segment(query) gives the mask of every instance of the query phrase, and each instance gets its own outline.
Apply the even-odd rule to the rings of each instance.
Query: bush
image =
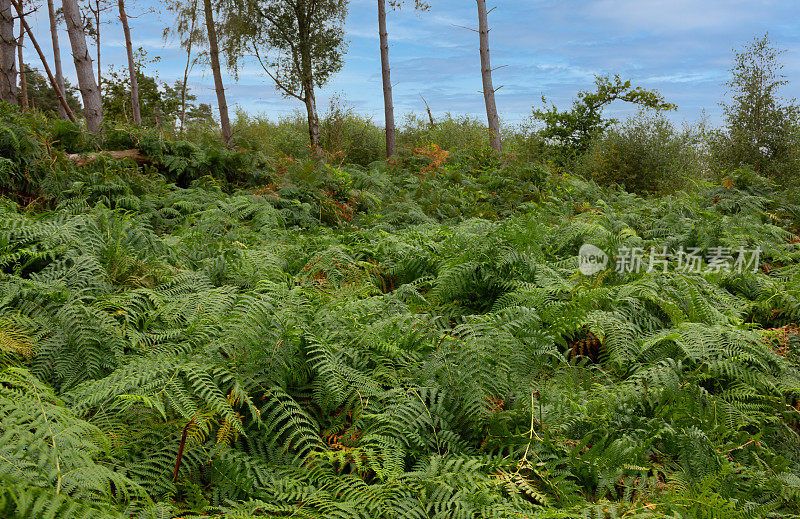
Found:
[[[428,121],[414,114],[408,116],[398,138],[399,147],[414,148],[422,148],[434,143],[444,150],[453,152],[461,150],[472,150],[489,148],[490,134],[485,124],[470,116],[463,116],[455,117],[448,113],[443,119],[432,124]]]
[[[768,145],[760,149],[754,145],[745,132],[732,130],[714,130],[707,132],[704,139],[708,153],[709,168],[714,178],[718,180],[729,175],[729,173],[742,167],[751,167],[760,174],[784,185],[788,185],[797,178],[800,167],[800,125],[786,125],[782,132]]]
[[[25,114],[16,107],[0,102],[0,194],[10,196],[18,201],[26,204],[36,197],[35,193],[38,185],[48,173],[48,169],[42,161],[43,151],[41,143],[47,139],[43,118],[36,114]]]
[[[354,108],[347,106],[337,98],[333,98],[328,111],[320,123],[322,147],[329,155],[329,160],[342,164],[352,164],[362,166],[367,166],[385,157],[385,136],[384,129],[377,126],[370,118],[356,114]]]
[[[679,131],[666,119],[660,116],[641,113],[622,124],[614,127],[595,139],[589,150],[579,162],[578,170],[586,176],[604,185],[621,184],[629,191],[637,193],[663,193],[675,191],[683,187],[689,175],[695,174],[700,170],[697,151],[695,133],[690,130]]]
[[[76,124],[70,121],[54,120],[52,124],[51,138],[56,146],[60,149],[68,153],[76,153],[84,151],[87,146],[86,141],[80,127]]]
[[[320,119],[321,145],[331,162],[367,166],[385,156],[384,131],[369,118],[356,114],[353,108],[346,106],[336,98],[331,103],[328,112]],[[232,126],[235,139],[238,145],[251,149],[259,149],[272,156],[281,155],[299,158],[307,158],[311,156],[309,143],[308,128],[305,114],[298,112],[274,122],[263,116],[251,116],[239,110]]]
[[[309,156],[310,152],[307,125],[301,114],[297,112],[290,116],[273,121],[262,115],[250,115],[239,109],[232,124],[233,135],[237,145],[247,148],[262,150],[267,154],[275,156],[282,155],[299,158]]]

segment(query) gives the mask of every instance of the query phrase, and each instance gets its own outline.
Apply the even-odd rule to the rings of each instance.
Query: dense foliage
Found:
[[[25,67],[25,80],[27,92],[28,105],[31,107],[53,116],[58,115],[59,100],[57,95],[50,85],[47,78],[38,70],[30,68],[26,62]],[[76,112],[80,109],[80,102],[78,98],[78,90],[65,79],[66,93],[66,100],[71,109]]]
[[[782,99],[780,91],[790,83],[781,72],[783,68],[780,57],[784,52],[774,46],[767,35],[755,39],[743,49],[735,53],[731,77],[727,84],[730,100],[723,105],[726,120],[724,130],[715,135],[712,144],[718,162],[722,165],[734,166],[744,163],[751,164],[757,173],[787,182],[796,174],[798,166],[798,125],[800,121],[800,108],[795,100]]]
[[[578,93],[571,110],[561,111],[554,104],[548,108],[533,109],[533,118],[543,123],[540,133],[542,138],[553,141],[566,152],[581,152],[588,148],[593,138],[618,122],[617,120],[603,117],[603,110],[617,100],[655,111],[668,111],[677,109],[676,105],[666,102],[661,94],[656,91],[650,91],[640,87],[633,87],[630,80],[623,81],[618,75],[613,77],[595,77],[595,91],[583,91]],[[547,102],[543,96],[542,101]]]
[[[240,147],[228,150],[212,139],[175,140],[159,132],[108,130],[102,144],[109,148],[138,147],[153,160],[148,166],[102,158],[80,167],[63,154],[96,147],[70,125],[4,108],[0,118],[0,458],[0,517],[247,517],[364,518],[800,517],[800,332],[799,199],[744,167],[717,184],[698,182],[688,191],[650,199],[596,184],[518,155],[500,157],[477,145],[442,148],[429,142],[437,127],[406,131],[402,139],[411,144],[393,161],[348,166],[342,150],[319,160],[255,146],[266,123],[241,124]],[[762,248],[761,267],[754,272],[680,272],[673,261],[665,272],[616,273],[613,263],[594,277],[579,273],[578,250],[586,242],[612,253],[622,248]]]
[[[677,130],[672,123],[664,118],[643,112],[623,123],[616,125],[594,139],[589,149],[578,161],[577,170],[602,185],[619,184],[632,191],[639,193],[669,193],[685,187],[687,181],[696,175],[701,161],[699,147],[700,138],[695,130],[687,129]]]

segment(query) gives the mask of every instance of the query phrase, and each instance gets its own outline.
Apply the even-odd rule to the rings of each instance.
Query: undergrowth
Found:
[[[101,157],[85,167],[68,160],[54,124],[10,114],[0,136],[2,187],[0,222],[0,517],[188,517],[423,518],[800,517],[800,371],[799,199],[746,170],[671,196],[644,198],[572,176],[545,164],[416,143],[394,159],[367,167],[172,139],[148,132],[113,135],[121,149],[134,144],[153,160],[147,167]],[[612,253],[623,247],[652,251],[715,247],[761,249],[760,263],[748,271],[681,272],[673,259],[664,271],[616,272],[613,262],[593,277],[579,273],[578,250],[586,242]]]

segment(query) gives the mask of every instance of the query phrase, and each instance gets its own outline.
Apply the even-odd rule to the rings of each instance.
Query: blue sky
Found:
[[[493,67],[504,66],[495,71],[495,86],[503,85],[496,97],[504,124],[523,122],[543,95],[563,108],[568,106],[577,91],[591,87],[595,74],[618,74],[646,88],[654,88],[680,107],[671,117],[676,121],[697,122],[705,113],[712,123],[720,121],[719,101],[723,98],[733,51],[768,30],[775,44],[788,51],[783,57],[784,73],[792,83],[783,92],[785,97],[800,97],[800,0],[488,0],[496,9],[490,14]],[[475,2],[460,0],[432,0],[432,10],[421,15],[410,9],[390,13],[388,18],[396,109],[399,114],[424,112],[423,95],[436,115],[449,112],[483,117],[477,34],[458,26],[475,27],[477,22]],[[382,101],[375,0],[352,0],[346,26],[349,45],[344,68],[319,94],[319,109],[324,112],[332,96],[338,96],[360,112],[382,121]],[[162,61],[149,70],[168,83],[182,77],[185,55],[175,41],[163,41],[163,28],[174,24],[168,11],[152,0],[128,0],[132,29],[135,46],[143,46],[151,56],[160,56]],[[257,65],[244,67],[237,83],[229,74],[225,78],[229,105],[274,118],[290,114],[301,107],[296,100],[282,98]],[[103,26],[103,63],[125,66],[124,42],[118,22]],[[192,73],[190,86],[201,101],[215,105],[211,72],[199,64]],[[44,50],[50,46],[45,6],[29,20]],[[60,35],[66,76],[75,79],[65,29]],[[26,48],[26,61],[39,64],[32,48]],[[614,106],[611,112],[623,118],[628,112],[624,106]],[[109,23],[114,17],[114,8],[106,13]]]

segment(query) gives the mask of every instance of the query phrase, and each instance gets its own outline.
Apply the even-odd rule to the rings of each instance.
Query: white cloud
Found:
[[[618,24],[627,29],[662,32],[688,32],[712,29],[725,29],[769,15],[770,7],[777,5],[777,2],[766,0],[599,0],[588,5],[587,14],[597,19],[609,21]]]

